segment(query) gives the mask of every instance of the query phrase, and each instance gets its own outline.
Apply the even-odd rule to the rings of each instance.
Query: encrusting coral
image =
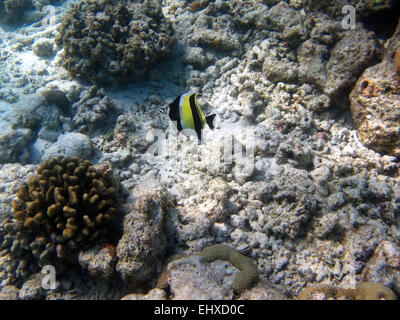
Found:
[[[153,62],[169,53],[171,47],[175,42],[172,25],[165,18],[162,13],[160,3],[153,0],[146,0],[142,2],[107,0],[91,0],[81,2],[73,6],[64,20],[59,34],[56,39],[57,45],[64,47],[64,53],[63,66],[74,76],[83,77],[94,84],[105,85],[119,85],[131,80],[136,80],[145,73]]]
[[[36,271],[37,266],[42,267],[48,264],[54,265],[59,273],[66,264],[77,262],[78,250],[94,243],[106,235],[116,214],[116,192],[109,178],[96,171],[89,161],[77,157],[65,158],[60,156],[48,160],[39,165],[36,176],[30,179],[27,186],[21,187],[17,195],[18,199],[12,201],[14,216],[6,219],[0,227],[0,256],[8,256],[9,261],[3,266],[11,282],[25,277]]]
[[[240,272],[233,281],[232,288],[236,293],[241,294],[248,289],[250,289],[259,279],[259,273],[257,267],[253,261],[253,260],[243,255],[235,249],[223,244],[216,244],[205,248],[199,252],[192,255],[197,255],[202,257],[209,262],[212,262],[216,260],[223,260],[231,263],[235,267],[240,270]],[[186,257],[179,253],[168,258],[160,274],[156,284],[156,288],[166,288],[168,279],[168,264],[174,261]]]
[[[228,246],[221,244],[215,244],[200,251],[197,255],[199,255],[206,259],[209,263],[218,259],[227,261],[231,263],[240,270],[240,272],[233,282],[232,287],[234,291],[238,293],[242,293],[256,283],[259,279],[259,273],[257,267],[251,259],[241,254],[236,250]]]
[[[340,288],[330,285],[317,285],[309,287],[301,291],[301,292],[297,298],[299,300],[397,300],[395,293],[390,289],[378,283],[372,282],[361,282],[357,283],[354,289],[348,289]]]

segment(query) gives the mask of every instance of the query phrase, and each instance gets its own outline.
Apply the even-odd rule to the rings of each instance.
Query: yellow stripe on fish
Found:
[[[191,129],[195,130],[195,126],[193,117],[192,108],[190,104],[190,95],[186,94],[181,97],[181,99],[179,107],[180,119],[181,125],[183,129]]]
[[[197,135],[199,140],[201,141],[201,132],[205,125],[207,123],[212,130],[214,128],[213,123],[214,117],[215,119],[215,114],[205,117],[200,107],[197,102],[197,97],[198,93],[187,93],[177,97],[170,105],[168,110],[166,110],[171,120],[177,122],[177,127],[178,131],[185,129],[191,129],[195,131]]]

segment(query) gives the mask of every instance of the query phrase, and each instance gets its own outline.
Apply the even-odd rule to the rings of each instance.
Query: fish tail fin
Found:
[[[216,114],[211,114],[213,115],[210,115],[206,117],[205,118],[208,125],[211,129],[214,129],[214,121]]]

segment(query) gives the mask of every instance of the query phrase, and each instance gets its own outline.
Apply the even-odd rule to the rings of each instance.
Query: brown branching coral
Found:
[[[92,244],[106,235],[110,225],[116,215],[116,192],[109,179],[95,170],[89,161],[75,157],[67,158],[57,157],[46,161],[40,165],[37,171],[38,175],[30,179],[27,186],[21,187],[17,195],[18,199],[12,201],[14,213],[13,219],[7,219],[0,228],[0,255],[9,257],[10,261],[6,264],[5,269],[11,281],[25,276],[34,271],[36,266],[42,267],[47,264],[55,264],[62,269],[62,264],[76,261],[78,250]]]

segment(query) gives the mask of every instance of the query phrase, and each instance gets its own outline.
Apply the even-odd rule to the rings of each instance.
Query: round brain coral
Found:
[[[18,200],[13,200],[12,205],[15,213],[12,219],[7,219],[0,228],[0,236],[3,240],[0,246],[1,256],[8,256],[9,260],[4,267],[10,281],[29,275],[36,271],[37,265],[41,267],[47,264],[55,265],[58,272],[62,272],[62,268],[70,262],[76,263],[78,250],[91,244],[102,238],[107,232],[115,216],[116,210],[116,192],[110,180],[95,170],[89,161],[75,157],[67,158],[58,157],[46,161],[39,166],[37,170],[38,175],[29,180],[28,185],[21,188],[18,193]]]
[[[116,86],[129,81],[134,81],[143,75],[156,60],[167,55],[175,42],[172,25],[165,18],[162,13],[160,1],[154,0],[135,1],[97,0],[89,0],[73,5],[68,14],[62,23],[60,32],[56,39],[57,46],[64,46],[63,66],[73,75],[84,78],[95,84]]]

